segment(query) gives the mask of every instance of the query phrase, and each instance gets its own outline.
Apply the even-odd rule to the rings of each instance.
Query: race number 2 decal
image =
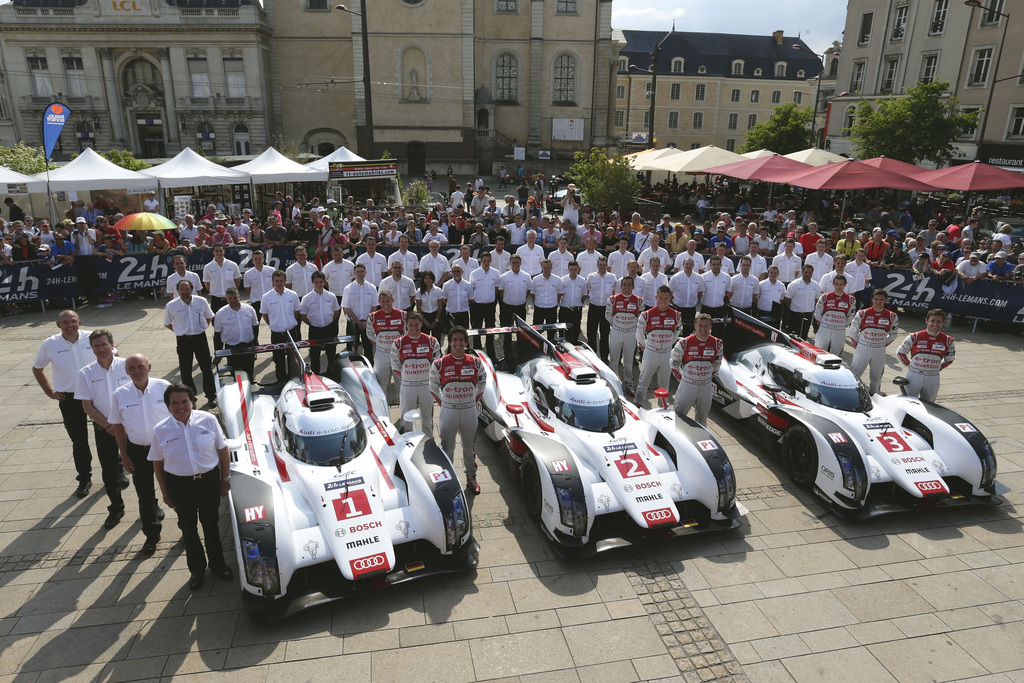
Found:
[[[909,451],[910,447],[900,435],[895,433],[890,433],[886,434],[881,434],[876,437],[880,444],[890,453],[897,453]]]
[[[336,512],[336,516],[339,521],[369,514],[372,511],[364,489],[357,489],[346,492],[347,494],[332,501]]]
[[[615,461],[617,467],[622,477],[629,478],[640,476],[648,476],[650,473],[644,461],[639,453],[624,454],[620,459]]]

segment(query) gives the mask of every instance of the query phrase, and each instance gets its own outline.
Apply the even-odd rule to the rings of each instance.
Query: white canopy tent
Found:
[[[776,154],[770,150],[764,149],[761,149],[739,155],[748,159],[753,159],[757,158],[774,156]]]
[[[326,182],[328,178],[328,171],[326,167],[322,170],[315,169],[308,165],[302,165],[287,158],[275,149],[271,147],[266,149],[263,153],[253,160],[236,167],[232,170],[244,171],[248,174],[253,184],[258,184],[292,182]]]
[[[663,172],[666,170],[664,166],[667,160],[682,153],[680,150],[673,148],[663,148],[665,149],[655,150],[641,156],[635,157],[630,160],[632,168],[637,171],[641,171]]]
[[[674,155],[662,157],[653,163],[661,167],[657,170],[662,170],[672,173],[699,173],[704,169],[745,160],[741,155],[710,145],[696,149],[684,151]]]
[[[165,163],[146,169],[141,172],[158,180],[161,187],[165,188],[202,186],[230,184],[249,183],[249,173],[219,165],[200,155],[190,148],[186,147],[177,155]]]
[[[148,175],[125,169],[109,161],[91,149],[86,149],[76,158],[62,167],[49,171],[49,187],[51,191],[125,190],[131,192],[138,192],[154,188],[155,179]],[[45,192],[46,172],[32,176],[44,182]]]
[[[353,161],[364,161],[366,160],[345,147],[343,145],[330,154],[307,164],[305,166],[314,170],[328,172],[330,162]]]
[[[38,193],[46,191],[45,172],[44,179],[40,180],[34,176],[25,175],[4,167],[0,166],[0,193],[6,188],[9,195],[11,192],[7,185],[21,185],[25,186],[25,191],[29,193]]]
[[[847,161],[847,158],[827,151],[815,148],[809,148],[804,150],[785,155],[784,157],[814,166],[822,166],[833,163],[837,163]]]

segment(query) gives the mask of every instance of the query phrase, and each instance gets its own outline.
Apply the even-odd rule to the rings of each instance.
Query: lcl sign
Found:
[[[137,4],[136,0],[111,0],[113,10],[118,11],[141,11],[141,8]]]

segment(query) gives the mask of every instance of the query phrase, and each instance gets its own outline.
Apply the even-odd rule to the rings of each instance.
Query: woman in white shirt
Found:
[[[426,332],[436,337],[437,335],[439,301],[442,296],[441,289],[435,286],[435,276],[432,270],[424,270],[421,277],[421,284],[415,295],[417,311],[424,317],[423,327]]]

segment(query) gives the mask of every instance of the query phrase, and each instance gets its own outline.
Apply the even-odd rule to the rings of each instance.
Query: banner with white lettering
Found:
[[[872,287],[885,289],[888,293],[890,307],[924,310],[939,308],[950,314],[972,317],[1012,324],[1024,324],[1024,286],[985,280],[967,284],[959,277],[944,286],[937,275],[920,276],[908,271],[894,271],[872,268]]]

